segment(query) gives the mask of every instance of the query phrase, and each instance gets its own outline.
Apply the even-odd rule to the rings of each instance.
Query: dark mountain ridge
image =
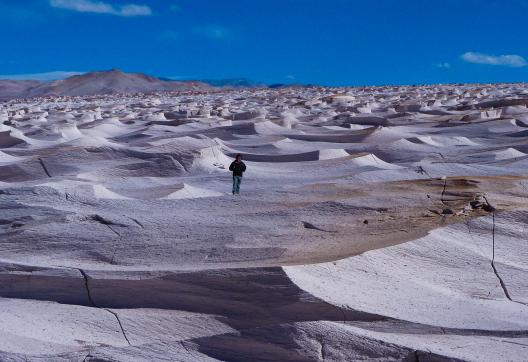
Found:
[[[65,79],[57,80],[50,82],[45,82],[30,80],[0,80],[0,99],[26,98],[48,96],[84,96],[104,94],[131,93],[145,93],[169,91],[207,90],[213,87],[205,82],[193,81],[173,81],[165,80],[144,74],[140,73],[126,73],[117,69],[113,69],[108,71],[97,71],[69,77]]]

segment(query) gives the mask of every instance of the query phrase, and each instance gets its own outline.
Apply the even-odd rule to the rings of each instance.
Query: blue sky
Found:
[[[315,83],[327,85],[363,85],[471,82],[528,82],[528,40],[528,0],[266,0],[0,0],[0,75],[87,71],[115,68],[161,76],[188,79],[213,79],[243,77],[269,83]]]

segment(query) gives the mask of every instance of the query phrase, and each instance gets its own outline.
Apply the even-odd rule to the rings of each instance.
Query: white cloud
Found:
[[[120,15],[125,16],[145,16],[152,15],[152,11],[149,6],[143,5],[128,4],[121,7],[119,10]]]
[[[449,69],[451,68],[451,64],[446,62],[441,62],[443,63],[438,63],[434,64],[435,67],[443,69]]]
[[[144,5],[128,4],[120,6],[116,6],[101,1],[87,0],[49,0],[49,2],[52,7],[80,12],[81,12],[116,15],[117,16],[131,17],[136,16],[147,16],[152,14],[151,7]]]
[[[0,75],[0,79],[19,80],[30,80],[49,81],[53,80],[64,79],[72,76],[77,75],[83,74],[83,72],[71,71],[54,71],[50,72],[39,73],[25,74],[16,74]]]
[[[520,55],[501,55],[497,56],[475,52],[465,52],[461,57],[464,61],[471,63],[493,65],[499,66],[518,67],[516,68],[527,66],[528,62]]]

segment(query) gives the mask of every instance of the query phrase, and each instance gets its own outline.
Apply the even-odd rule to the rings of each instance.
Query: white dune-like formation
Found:
[[[345,259],[337,262],[305,266],[285,267],[286,271],[292,280],[304,290],[331,303],[420,324],[449,328],[494,330],[525,330],[528,326],[528,311],[523,304],[510,303],[499,288],[487,289],[488,284],[497,287],[498,280],[487,262],[492,258],[488,244],[490,235],[488,234],[489,218],[471,220],[468,227],[484,232],[476,235],[470,243],[461,242],[467,232],[467,225],[456,225],[434,231],[424,238],[404,244],[368,252],[360,256]],[[442,269],[436,269],[432,271],[428,268],[430,253],[443,260]],[[514,242],[506,244],[512,249],[507,253],[515,253],[518,245]],[[521,289],[522,285],[517,286],[510,281],[510,287]],[[413,300],[413,308],[409,308],[407,304],[409,300]],[[373,306],[370,300],[378,300],[379,304]],[[500,234],[501,239],[513,236]],[[523,237],[520,232],[516,237]]]
[[[16,157],[8,154],[4,152],[0,151],[0,163],[8,163],[20,161],[21,159],[20,157]]]
[[[217,89],[194,87],[171,93],[44,97],[0,102],[0,361],[525,361],[528,354],[528,94],[523,84],[498,84],[341,88],[308,87]],[[232,195],[229,165],[239,153],[247,166],[239,195]],[[85,77],[75,80],[77,94],[99,90]],[[141,78],[141,87],[154,92],[170,85]],[[58,82],[39,86],[40,91],[64,88]],[[120,88],[129,89],[129,76]]]
[[[168,199],[179,199],[190,198],[211,197],[215,197],[223,195],[222,193],[210,190],[200,188],[185,184],[183,184],[181,189],[170,194],[163,198]]]
[[[319,159],[322,160],[332,159],[337,158],[348,157],[349,155],[350,154],[343,149],[321,149],[319,152]]]
[[[118,194],[112,191],[101,185],[93,185],[93,189],[94,195],[95,198],[110,199],[129,199],[126,197]]]
[[[68,141],[76,139],[83,137],[83,135],[79,130],[76,125],[68,125],[70,126],[63,127],[59,130],[63,139]]]
[[[495,152],[494,155],[496,160],[501,160],[517,158],[528,156],[524,153],[519,151],[514,148],[509,148],[507,149]]]
[[[22,143],[23,141],[15,136],[13,136],[12,132],[9,130],[1,132],[0,133],[0,147],[3,148],[8,148],[18,144]]]
[[[386,162],[380,159],[373,154],[369,154],[365,155],[359,155],[351,160],[350,162],[356,165],[361,166],[371,166],[376,168],[385,169],[402,169],[403,167]]]

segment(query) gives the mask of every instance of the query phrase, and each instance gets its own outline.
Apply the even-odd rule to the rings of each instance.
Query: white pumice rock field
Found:
[[[528,361],[528,88],[526,84],[456,85],[334,88],[316,87],[253,88],[213,88],[143,94],[118,94],[79,96],[53,96],[6,100],[0,104],[0,361]],[[232,195],[229,165],[238,153],[246,164],[240,195]]]

